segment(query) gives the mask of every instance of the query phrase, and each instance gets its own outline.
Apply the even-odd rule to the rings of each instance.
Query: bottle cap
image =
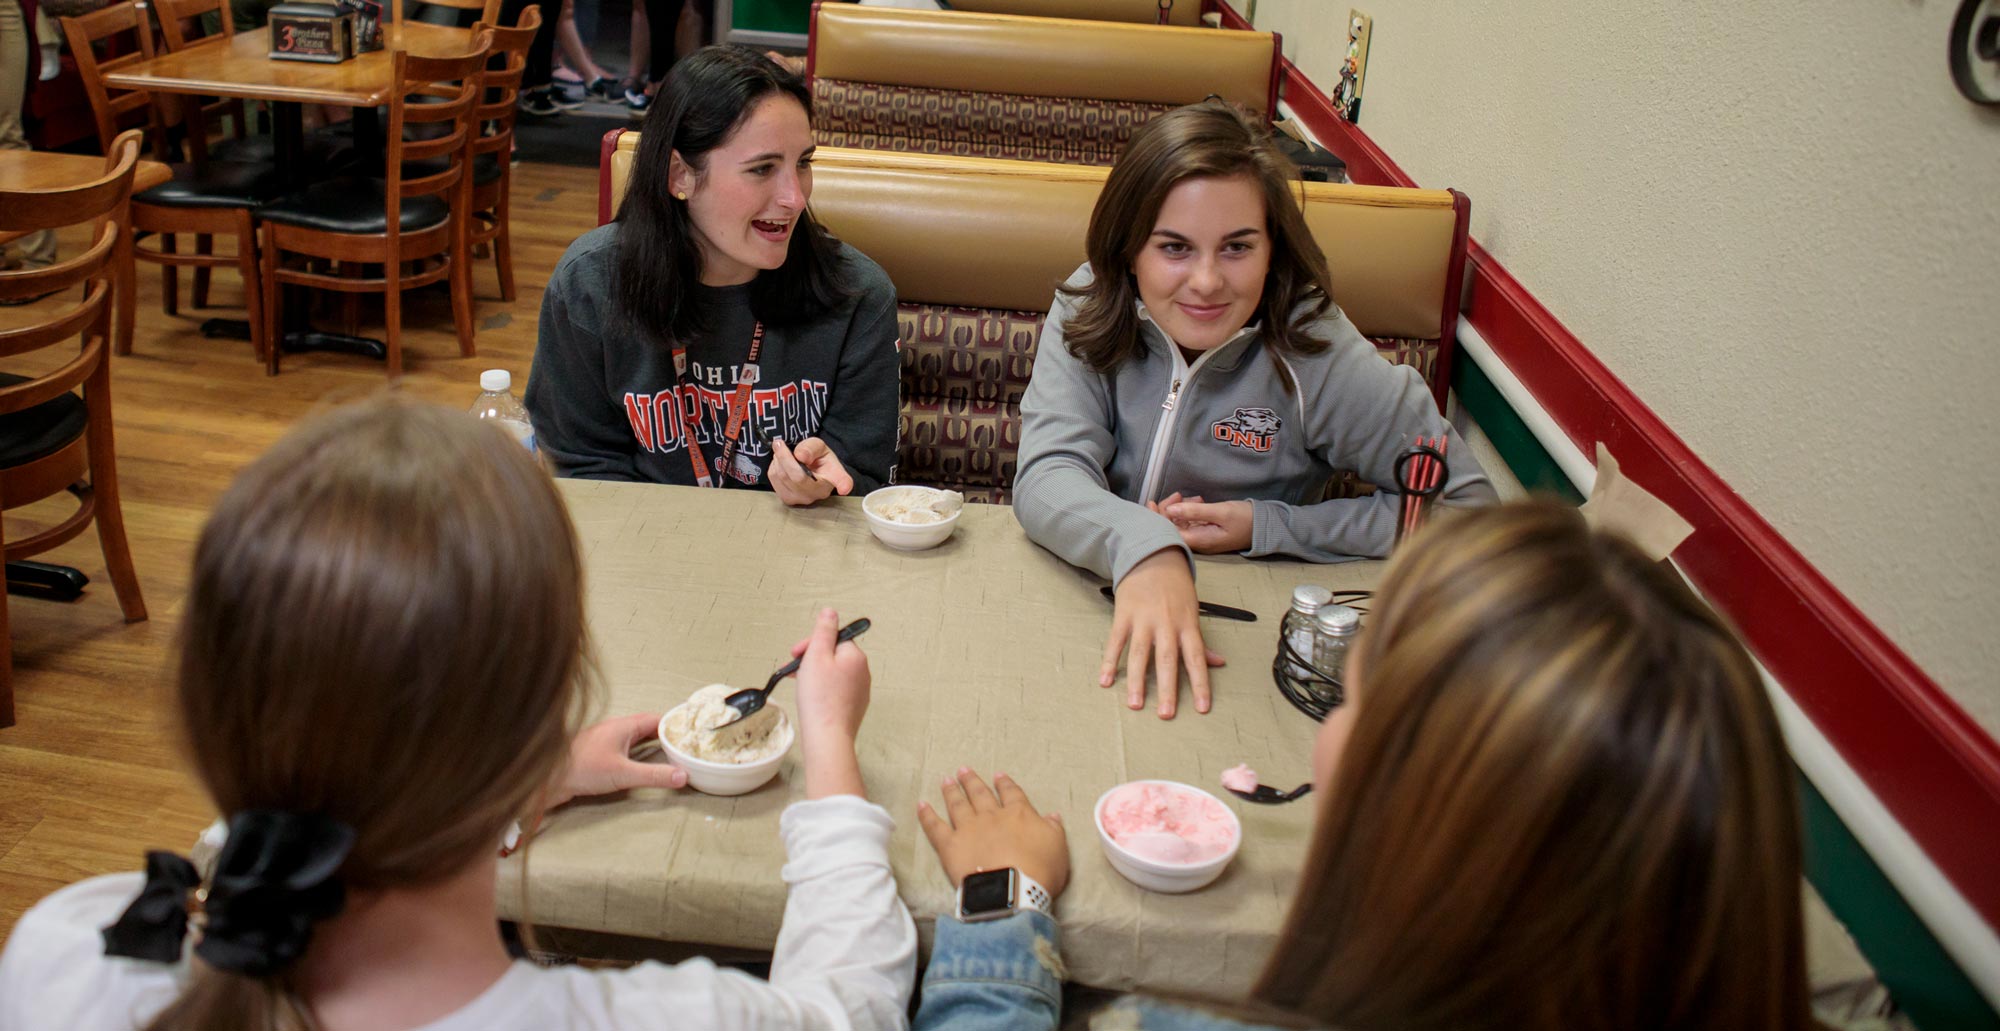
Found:
[[[1326,605],[1318,610],[1316,617],[1319,628],[1330,633],[1343,635],[1352,633],[1359,629],[1360,615],[1355,609],[1344,605]]]
[[[480,386],[483,391],[494,392],[505,392],[511,389],[511,375],[506,369],[491,369],[483,372],[480,377]]]
[[[1309,613],[1314,612],[1331,601],[1331,590],[1315,585],[1307,584],[1297,586],[1292,595],[1292,607],[1296,610]]]

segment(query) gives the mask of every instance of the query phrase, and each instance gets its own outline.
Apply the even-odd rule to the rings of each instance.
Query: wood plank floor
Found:
[[[241,286],[234,272],[217,272],[211,302],[222,310],[163,314],[159,267],[141,264],[134,353],[113,362],[113,390],[118,463],[126,522],[150,620],[124,624],[93,531],[40,558],[81,568],[93,581],[81,600],[70,604],[10,597],[17,725],[0,732],[0,940],[29,905],[63,884],[83,877],[139,868],[149,847],[185,852],[213,812],[189,775],[168,720],[170,644],[180,617],[192,548],[210,506],[236,472],[301,418],[323,405],[384,388],[382,364],[347,355],[287,355],[281,376],[269,379],[245,342],[203,339],[196,329],[209,316],[240,317]],[[485,368],[508,368],[523,385],[530,365],[542,291],[565,246],[596,223],[596,169],[523,164],[515,168],[512,221],[518,299],[501,303],[491,260],[474,267],[478,355],[461,359],[451,328],[449,300],[441,291],[419,291],[405,302],[405,391],[440,403],[470,407]],[[62,508],[59,504],[7,512],[7,536],[16,540]],[[380,305],[364,305],[362,333],[380,336]],[[80,236],[63,237],[64,254],[73,253]],[[189,275],[182,274],[181,297],[189,299]],[[322,314],[320,327],[337,328],[337,320]],[[0,309],[0,325],[10,324],[12,309]]]

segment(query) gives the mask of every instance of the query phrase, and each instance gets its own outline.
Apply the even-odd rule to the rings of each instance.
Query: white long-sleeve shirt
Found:
[[[768,982],[698,959],[671,966],[648,962],[626,970],[546,969],[521,960],[465,1007],[417,1031],[490,1031],[495,1028],[570,1031],[696,1031],[903,1029],[915,972],[917,938],[912,920],[898,896],[886,853],[894,821],[879,807],[851,795],[792,804],[779,823],[788,861],[781,872],[789,891]],[[141,1027],[181,993],[190,976],[191,944],[176,965],[104,956],[100,929],[114,922],[141,889],[142,875],[130,872],[84,880],[51,894],[22,916],[0,957],[0,1031],[128,1031]]]

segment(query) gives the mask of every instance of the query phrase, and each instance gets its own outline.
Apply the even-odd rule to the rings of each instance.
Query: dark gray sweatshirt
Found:
[[[672,350],[647,338],[617,307],[612,278],[619,224],[614,222],[587,233],[569,247],[553,273],[541,310],[536,353],[524,398],[541,448],[559,476],[690,485],[696,482],[682,416],[719,486],[768,489],[765,476],[775,438],[792,445],[812,435],[823,439],[853,477],[857,496],[890,481],[896,456],[899,376],[895,290],[883,269],[858,251],[840,245],[851,295],[820,318],[784,327],[766,326],[748,418],[739,436],[733,471],[719,469],[729,408],[753,333],[747,286],[696,289],[710,328],[686,344],[687,373],[677,376]]]
[[[1140,560],[1163,548],[1185,547],[1172,522],[1142,506],[1178,492],[1210,502],[1253,501],[1252,556],[1276,555],[1318,562],[1388,555],[1400,507],[1391,466],[1419,436],[1447,434],[1449,475],[1438,500],[1453,505],[1493,503],[1498,497],[1476,459],[1438,411],[1417,370],[1388,363],[1336,307],[1310,329],[1332,345],[1317,355],[1283,356],[1298,389],[1285,391],[1265,340],[1254,325],[1191,364],[1141,310],[1142,352],[1109,374],[1094,373],[1070,354],[1062,329],[1076,302],[1059,293],[1044,327],[1022,408],[1023,435],[1014,504],[1017,518],[1034,541],[1070,562],[1117,582]],[[1373,497],[1313,502],[1335,469],[1350,469],[1384,489]],[[1087,264],[1067,281],[1075,287],[1091,281]]]

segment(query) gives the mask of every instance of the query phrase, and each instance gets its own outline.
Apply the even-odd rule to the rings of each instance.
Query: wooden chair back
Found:
[[[496,152],[505,163],[512,148],[518,95],[523,82],[528,51],[542,22],[539,8],[531,6],[523,9],[515,27],[493,26],[481,21],[472,27],[475,35],[482,31],[491,32],[493,58],[484,74],[482,102],[477,105],[474,116],[481,131],[473,143],[474,156]]]
[[[168,51],[177,52],[196,47],[229,47],[234,32],[232,11],[226,0],[149,0],[154,9],[161,36]],[[200,104],[188,131],[190,142],[198,158],[206,157],[206,134],[210,119],[229,119],[232,125],[234,138],[243,139],[250,133],[243,101],[239,98],[221,97],[207,99]],[[211,15],[219,21],[220,29],[209,33],[204,28],[204,17]],[[194,105],[191,98],[172,98],[183,103],[177,106],[183,115]],[[163,103],[162,117],[171,125],[179,120],[168,114]]]
[[[398,237],[402,199],[431,195],[446,195],[460,214],[469,195],[471,144],[476,131],[474,120],[493,37],[491,29],[474,34],[471,51],[455,57],[428,57],[397,50],[394,54],[396,89],[391,98],[386,133],[386,170],[387,228],[391,239]],[[426,171],[406,177],[406,162],[420,162]],[[414,134],[405,129],[419,127]]]
[[[105,73],[154,57],[157,49],[147,11],[135,0],[125,0],[84,15],[60,19],[71,52],[90,102],[101,149],[109,156],[115,138],[126,123],[141,121],[137,113],[144,111],[143,121],[155,158],[167,159],[161,112],[147,91],[111,88],[104,81]],[[130,46],[119,55],[100,59],[98,55],[100,45]]]

